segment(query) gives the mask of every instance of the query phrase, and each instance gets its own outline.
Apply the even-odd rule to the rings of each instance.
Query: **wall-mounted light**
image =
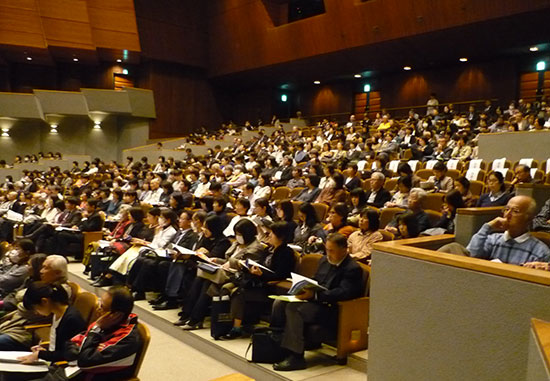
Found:
[[[9,129],[7,128],[2,128],[2,131],[1,136],[3,137],[7,137],[11,136],[9,134]]]
[[[101,122],[94,122],[94,126],[93,129],[101,129]]]
[[[57,129],[58,125],[56,124],[51,124],[50,126],[51,130],[50,128],[50,133],[55,134],[59,133],[58,132]]]
[[[410,66],[405,66],[404,65],[403,70],[408,71],[409,71],[413,68]]]
[[[537,62],[536,66],[536,70],[539,71],[544,71],[546,67],[546,65],[545,61],[540,61],[538,62]]]
[[[460,59],[459,57],[459,61],[464,63],[465,62],[469,61],[467,60],[469,59],[465,57],[461,57]]]
[[[122,61],[122,59],[117,59],[116,62],[121,63]]]
[[[74,57],[73,60],[74,62],[78,62],[80,60],[76,57]]]
[[[25,58],[29,61],[32,61],[33,59],[33,58],[29,56]]]
[[[532,52],[536,52],[540,49],[536,46],[532,46],[528,49]]]
[[[354,77],[357,78],[361,78],[362,77],[361,74],[355,74]]]
[[[315,85],[319,85],[321,82],[317,80],[313,82]]]

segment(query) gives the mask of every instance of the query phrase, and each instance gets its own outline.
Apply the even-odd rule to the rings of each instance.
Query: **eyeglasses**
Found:
[[[523,214],[523,211],[520,209],[516,207],[515,208],[509,207],[505,207],[503,211],[503,214],[511,213],[513,215],[519,215]]]

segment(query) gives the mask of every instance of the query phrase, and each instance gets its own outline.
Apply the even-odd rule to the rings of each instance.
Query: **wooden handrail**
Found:
[[[533,318],[531,321],[531,326],[535,334],[540,350],[544,357],[545,362],[547,369],[550,369],[550,322],[545,321]]]
[[[492,214],[492,212],[500,212],[504,210],[504,206],[498,206],[496,207],[484,207],[462,208],[458,208],[457,210],[457,214],[466,215],[481,215]]]
[[[438,244],[442,245],[448,243],[455,236],[451,235],[442,235],[433,237],[424,237],[412,239],[381,242],[374,244],[374,250],[387,253],[454,267],[474,271],[530,282],[546,286],[550,286],[550,272],[548,271],[531,269],[516,265],[492,262],[487,260],[445,253],[418,247],[422,245],[431,246]]]

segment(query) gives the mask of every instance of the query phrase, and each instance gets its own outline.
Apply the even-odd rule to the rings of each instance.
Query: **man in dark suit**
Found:
[[[337,302],[356,298],[360,296],[363,288],[362,279],[362,268],[348,255],[347,246],[347,238],[339,233],[334,233],[327,236],[326,247],[327,255],[320,259],[318,270],[313,278],[327,290],[320,290],[306,289],[295,297],[308,302],[304,303],[292,303],[277,301],[273,304],[272,327],[284,327],[284,331],[281,346],[290,351],[290,355],[284,360],[278,363],[274,364],[273,368],[278,371],[287,371],[307,368],[304,356],[304,327],[305,323],[325,322],[330,319],[334,320],[338,314],[335,306]]]
[[[67,231],[65,230],[57,232],[54,238],[57,245],[56,251],[57,253],[65,256],[71,254],[75,255],[77,258],[82,256],[82,248],[84,237],[83,232],[101,231],[104,224],[104,218],[100,213],[99,204],[99,200],[95,199],[89,199],[86,204],[86,208],[84,214],[85,218],[83,218],[76,224],[68,227],[72,228],[76,228],[76,231]]]
[[[391,196],[390,192],[383,187],[385,180],[385,176],[380,172],[372,172],[370,179],[370,191],[366,193],[367,204],[370,206],[373,206],[377,208],[382,208],[386,202],[391,201]]]
[[[292,165],[292,158],[289,156],[284,156],[282,164],[278,169],[273,179],[274,183],[274,186],[284,186],[292,177],[293,166]]]

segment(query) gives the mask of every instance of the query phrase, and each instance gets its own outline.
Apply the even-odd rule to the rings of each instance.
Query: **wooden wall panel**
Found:
[[[0,44],[9,45],[18,45],[22,46],[44,48],[46,45],[42,30],[40,16],[36,7],[33,7],[33,4],[26,1],[22,2],[22,7],[15,7],[12,1],[0,0]]]
[[[218,76],[306,58],[396,39],[508,16],[550,7],[550,0],[518,0],[508,1],[505,7],[499,2],[488,0],[418,0],[412,1],[394,0],[360,1],[325,0],[326,13],[296,22],[275,27],[266,9],[261,0],[233,0],[221,2],[209,2],[209,19],[210,42],[209,50],[211,75]]]

